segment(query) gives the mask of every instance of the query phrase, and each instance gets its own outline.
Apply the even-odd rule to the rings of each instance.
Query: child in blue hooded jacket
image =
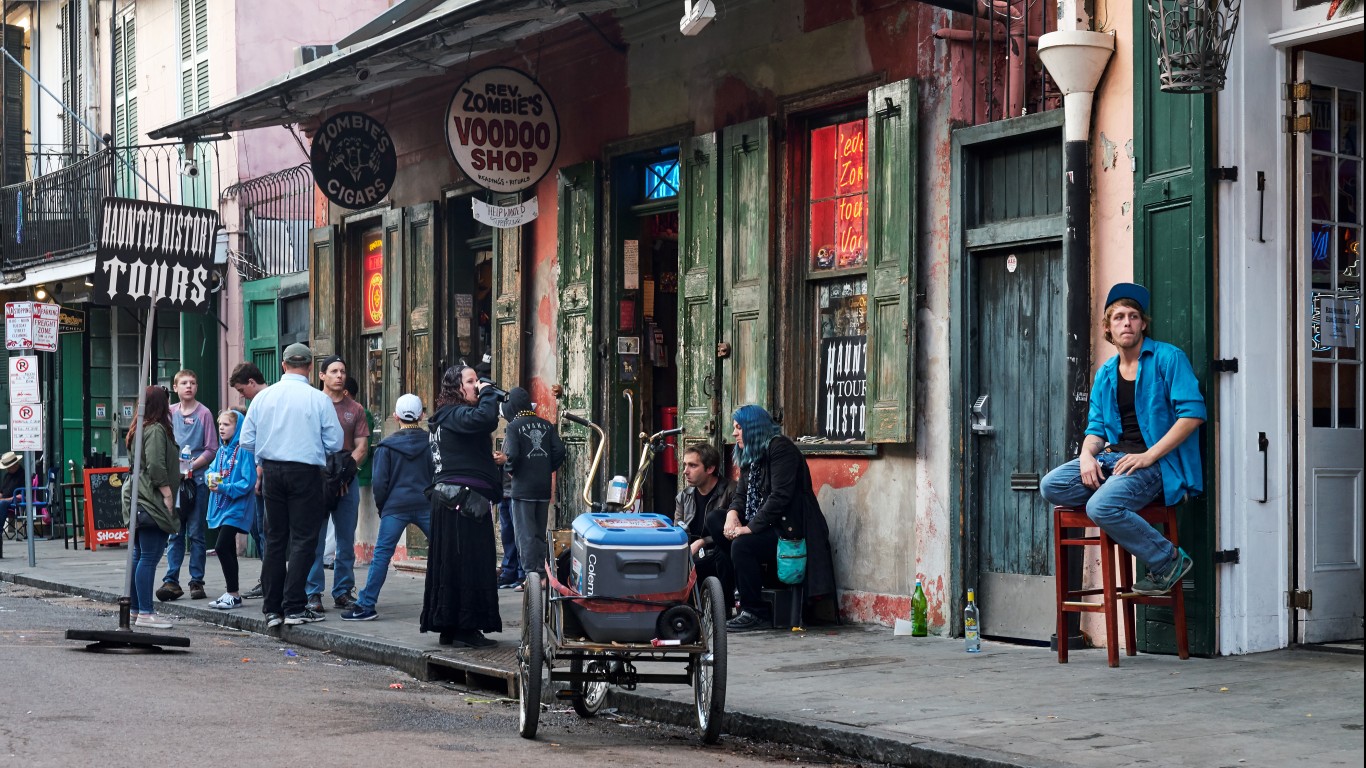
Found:
[[[228,610],[242,605],[238,581],[237,536],[251,530],[256,511],[254,492],[256,481],[255,461],[252,452],[240,446],[238,440],[243,413],[234,408],[222,412],[218,417],[217,422],[221,445],[216,456],[207,469],[206,476],[217,480],[207,485],[210,495],[207,519],[209,528],[218,528],[216,553],[224,574],[226,589],[225,593],[211,604],[212,609]]]

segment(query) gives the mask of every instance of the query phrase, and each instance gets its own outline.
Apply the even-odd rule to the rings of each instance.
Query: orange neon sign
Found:
[[[365,238],[363,261],[362,289],[363,293],[362,310],[362,326],[365,331],[379,330],[383,327],[384,316],[383,240],[378,235]]]

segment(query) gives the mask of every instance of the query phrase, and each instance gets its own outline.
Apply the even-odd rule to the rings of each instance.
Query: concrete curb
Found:
[[[726,713],[725,732],[730,735],[799,746],[854,759],[914,768],[1051,768],[1052,763],[1030,761],[1027,757],[975,749],[959,744],[930,741],[904,741],[853,729],[730,711]],[[177,602],[158,603],[158,610],[177,616],[281,639],[313,650],[328,651],[346,658],[393,667],[422,681],[429,678],[428,652],[317,630],[307,625],[283,628],[278,634],[266,628],[264,618],[250,614],[197,607]],[[610,689],[608,703],[622,713],[689,728],[696,726],[695,712],[691,703]],[[82,596],[106,603],[116,603],[119,595],[103,590],[86,588],[1,570],[0,580],[59,593]]]
[[[852,728],[847,729],[810,722],[799,722],[737,712],[727,711],[724,732],[730,735],[804,747],[849,758],[912,768],[1053,768],[1056,763],[1031,761],[1027,757],[975,749],[957,744],[930,741],[910,742],[875,735]],[[609,688],[608,704],[623,713],[684,727],[696,728],[696,716],[692,704]]]

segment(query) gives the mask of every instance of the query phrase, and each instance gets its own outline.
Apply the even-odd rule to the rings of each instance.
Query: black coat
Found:
[[[771,440],[763,456],[758,461],[757,489],[765,496],[765,501],[753,519],[745,520],[746,499],[749,493],[749,471],[741,468],[739,483],[729,508],[739,513],[745,525],[755,532],[776,526],[780,538],[807,540],[806,598],[835,594],[836,586],[828,525],[814,492],[809,467],[796,445],[784,435],[778,435]]]
[[[488,500],[494,503],[501,501],[503,484],[502,472],[493,459],[492,433],[498,427],[499,413],[497,395],[490,386],[480,391],[477,405],[452,404],[440,407],[428,420],[428,428],[436,438],[433,459],[434,480],[438,482],[463,482],[477,487]]]

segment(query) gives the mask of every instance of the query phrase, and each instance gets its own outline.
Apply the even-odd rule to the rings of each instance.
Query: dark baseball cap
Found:
[[[1111,288],[1105,302],[1105,309],[1118,300],[1123,299],[1129,299],[1137,303],[1141,312],[1148,313],[1150,301],[1150,294],[1147,288],[1141,285],[1133,283],[1118,283]]]
[[[311,365],[313,359],[313,355],[309,347],[302,343],[295,342],[289,345],[284,349],[283,361],[287,364],[295,366]]]

